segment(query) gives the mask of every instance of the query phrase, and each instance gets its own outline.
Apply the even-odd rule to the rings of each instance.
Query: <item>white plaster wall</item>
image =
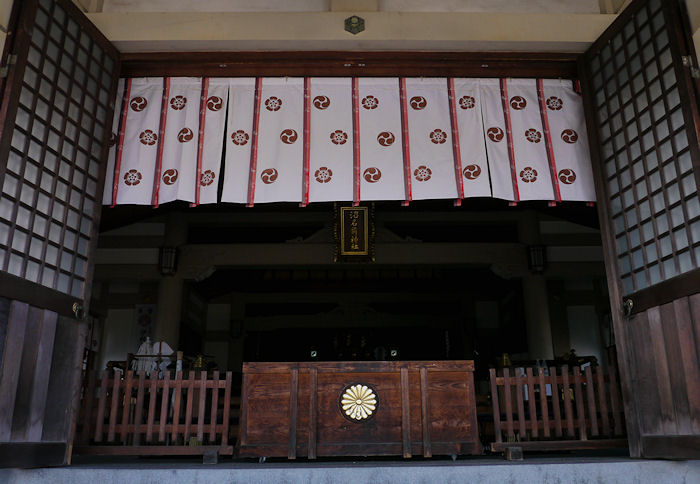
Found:
[[[600,364],[604,363],[602,356],[605,350],[602,347],[599,328],[598,318],[594,307],[587,305],[579,306],[567,306],[567,313],[570,347],[576,350],[577,355],[582,356],[595,356]]]
[[[98,366],[96,367],[100,372],[105,368],[107,361],[114,360],[125,360],[127,352],[136,352],[137,348],[133,348],[134,337],[133,333],[134,329],[134,309],[109,309],[106,317],[102,339],[102,350],[98,358]]]

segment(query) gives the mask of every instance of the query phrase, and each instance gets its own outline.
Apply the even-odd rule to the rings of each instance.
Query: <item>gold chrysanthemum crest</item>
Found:
[[[366,385],[360,384],[355,384],[345,389],[340,401],[342,410],[348,418],[354,421],[361,421],[370,417],[376,410],[378,402],[374,390]]]

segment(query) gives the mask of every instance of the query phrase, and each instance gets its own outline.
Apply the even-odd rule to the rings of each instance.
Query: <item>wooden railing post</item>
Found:
[[[141,440],[141,429],[143,414],[143,408],[145,384],[145,373],[142,369],[138,375],[136,406],[133,424],[134,431],[133,434],[133,445],[139,445]]]
[[[512,403],[511,383],[509,371],[509,368],[503,368],[503,381],[505,406],[506,420],[507,436],[507,440],[510,441],[514,440],[513,418]]]
[[[496,372],[494,368],[489,369],[490,379],[490,384],[493,414],[494,430],[496,442],[502,442],[501,426],[501,422],[500,413],[501,415],[498,393],[498,388]]]
[[[80,441],[83,445],[88,445],[90,438],[90,431],[93,420],[93,407],[95,387],[95,372],[88,372],[87,384],[84,390],[83,396],[82,415],[82,425]]]
[[[212,386],[211,384],[212,392],[211,406],[210,419],[209,440],[212,444],[216,439],[216,431],[218,408],[218,402],[220,382],[219,377],[219,371],[214,371],[212,378]],[[224,426],[226,425],[224,421]]]
[[[579,366],[549,367],[549,375],[545,374],[546,368],[526,368],[523,377],[517,368],[503,368],[501,378],[495,369],[489,369],[495,439],[491,446],[493,451],[501,451],[514,446],[532,450],[583,449],[622,447],[626,445],[625,439],[614,438],[620,435],[617,427],[622,425],[619,416],[619,397],[616,393],[614,370],[607,376],[601,367],[586,367],[582,372]],[[529,402],[526,410],[524,405],[525,383]],[[547,396],[547,385],[551,385],[551,401]],[[501,407],[501,394],[506,405]],[[515,425],[520,435],[516,440]],[[504,414],[506,421],[504,430],[502,419]],[[518,422],[514,423],[516,411]]]

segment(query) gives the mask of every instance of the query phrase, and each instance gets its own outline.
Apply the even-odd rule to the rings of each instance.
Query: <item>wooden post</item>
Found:
[[[141,440],[141,432],[143,413],[144,392],[145,386],[145,380],[146,378],[145,373],[142,369],[138,375],[137,393],[135,415],[133,425],[134,430],[133,435],[133,445],[138,446]]]
[[[519,433],[519,437],[520,441],[527,440],[527,434],[525,422],[524,397],[523,392],[523,378],[517,374],[514,379],[515,384],[516,388],[516,403],[518,415]]]
[[[508,441],[512,441],[514,438],[513,417],[512,406],[511,382],[509,372],[509,368],[503,368],[503,382],[506,418],[506,424]]]
[[[224,397],[223,429],[222,431],[221,445],[225,447],[228,443],[228,436],[230,427],[230,423],[229,421],[230,417],[231,397],[231,390],[232,372],[228,371],[226,374]]]
[[[87,384],[83,397],[83,405],[82,414],[83,420],[80,441],[82,445],[88,445],[90,438],[90,432],[93,414],[93,407],[95,387],[95,373],[91,371],[88,375]]]
[[[218,409],[218,401],[220,384],[219,375],[219,371],[214,371],[212,378],[212,395],[211,404],[210,419],[209,440],[211,444],[216,440],[216,429]],[[225,421],[224,424],[225,427]]]
[[[571,402],[571,395],[569,377],[569,370],[567,365],[561,366],[561,372],[563,384],[563,390],[564,404],[567,426],[567,436],[570,438],[575,438],[572,403]]]
[[[549,438],[551,435],[548,406],[547,399],[545,377],[544,368],[538,368],[538,375],[540,394],[540,402],[543,424],[543,429],[544,437]],[[553,397],[555,395],[553,392]]]
[[[607,396],[605,388],[605,377],[602,366],[598,366],[596,369],[596,376],[598,399],[601,416],[604,435],[610,437],[610,417],[608,413],[607,400]]]
[[[502,442],[501,426],[499,398],[498,397],[498,389],[496,371],[493,367],[489,371],[493,413],[494,427],[495,438],[498,443]]]
[[[401,404],[402,426],[402,435],[403,457],[408,458],[412,457],[411,447],[410,424],[410,412],[409,391],[408,370],[405,366],[400,369]]]
[[[194,385],[196,376],[196,372],[191,370],[188,374],[188,378],[186,383],[187,395],[185,414],[184,443],[187,446],[190,439],[191,431],[191,425],[193,409],[194,399]]]
[[[146,442],[152,442],[153,429],[155,414],[157,393],[158,387],[157,388],[158,380],[158,371],[152,371],[150,377],[149,401],[147,422],[146,431]]]
[[[170,385],[170,371],[166,371],[165,370],[161,395],[161,408],[159,420],[159,433],[158,440],[161,442],[165,441],[166,437],[166,424],[168,419],[170,394],[169,383]]]
[[[204,439],[205,417],[205,413],[207,386],[207,378],[208,376],[206,371],[202,371],[201,375],[199,393],[198,409],[197,426],[197,440],[202,443]]]
[[[599,434],[597,414],[594,391],[594,381],[592,376],[591,367],[587,366],[584,370],[584,372],[586,383],[586,393],[591,431],[591,436],[598,436]]]
[[[126,445],[128,436],[127,427],[128,427],[131,410],[132,389],[133,383],[133,371],[127,370],[124,385],[121,428],[120,434],[122,442]]]
[[[555,422],[555,436],[560,437],[564,434],[562,433],[561,404],[561,400],[558,381],[557,367],[550,367],[550,374],[549,379],[551,383],[552,393],[552,398],[553,414]],[[566,392],[568,395],[568,390]]]
[[[535,393],[535,379],[533,375],[532,368],[528,367],[526,370],[527,385],[529,398],[528,401],[529,405],[530,423],[531,433],[533,438],[538,438],[538,425],[536,404]]]
[[[171,433],[171,438],[174,444],[177,440],[179,431],[179,422],[181,410],[182,390],[183,373],[181,371],[177,371],[175,377],[174,400],[173,409]]]
[[[430,433],[430,426],[431,422],[430,417],[429,387],[428,376],[428,370],[424,367],[420,367],[421,407],[422,434],[423,450],[423,456],[427,458],[432,457],[432,449]]]
[[[308,438],[308,459],[316,459],[317,455],[317,417],[318,413],[317,404],[317,386],[318,372],[317,368],[311,368],[309,372],[309,415]]]
[[[108,387],[108,372],[106,369],[102,374],[100,389],[100,394],[98,403],[98,407],[94,439],[97,443],[102,441],[103,433],[104,416],[106,407],[106,403]]]
[[[289,432],[288,455],[288,459],[296,459],[297,435],[298,400],[298,375],[299,371],[298,368],[292,368],[290,374],[290,387],[289,410]]]
[[[108,433],[108,441],[113,442],[115,438],[117,417],[118,415],[119,402],[120,388],[121,379],[119,376],[119,372],[115,371],[113,373],[112,398],[110,412],[109,424]]]
[[[587,440],[586,419],[584,409],[583,395],[581,385],[581,378],[579,366],[574,366],[573,370],[574,380],[575,399],[579,425],[579,438],[582,440]]]

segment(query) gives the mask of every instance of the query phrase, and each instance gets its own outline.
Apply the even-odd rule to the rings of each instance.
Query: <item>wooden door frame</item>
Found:
[[[39,171],[47,170],[55,180],[61,177],[70,184],[79,162],[74,154],[79,148],[93,158],[85,162],[83,185],[75,184],[81,198],[71,206],[79,217],[89,214],[93,226],[81,233],[89,238],[85,252],[86,267],[81,297],[76,297],[0,270],[0,298],[10,306],[6,324],[14,330],[6,335],[5,344],[12,345],[13,353],[10,358],[4,351],[0,363],[1,399],[5,409],[13,409],[3,413],[3,435],[0,444],[0,467],[25,467],[60,466],[70,462],[72,442],[81,390],[81,371],[87,323],[73,319],[73,302],[88,306],[96,249],[111,122],[119,70],[119,57],[116,49],[70,0],[54,0],[44,12],[44,18],[58,7],[64,14],[61,20],[47,21],[44,28],[37,19],[38,0],[16,0],[13,4],[2,61],[7,68],[7,78],[0,80],[0,155],[0,184],[6,176],[12,138],[17,125],[25,136],[29,130],[16,122],[21,92],[26,89],[36,100],[41,96],[47,105],[64,110],[70,97],[73,104],[82,108],[88,92],[94,96],[93,111],[86,107],[72,118],[80,134],[89,137],[88,147],[76,146],[79,138],[70,138],[74,151],[67,154],[60,148],[50,148],[55,156],[62,157],[69,166],[69,174],[59,174],[59,170],[43,164],[49,128],[58,134],[61,143],[68,138],[65,130],[67,115],[59,122],[42,119],[45,124],[41,136],[30,133],[42,148],[41,155],[30,157],[26,151],[15,150],[26,164],[30,158]],[[65,49],[50,60],[56,63],[52,74],[43,71],[45,54],[35,66],[28,59],[32,33],[43,29],[47,43],[50,24],[54,44],[60,46],[69,35],[74,41],[73,52]],[[60,71],[73,79],[78,64],[96,84],[93,92],[88,88],[75,93],[55,82]],[[10,195],[13,213],[7,223],[17,227],[19,205],[32,214],[40,212],[35,195],[31,203],[20,200],[19,195]],[[54,87],[50,94],[40,94],[24,81],[25,68],[31,64],[37,76]],[[54,190],[43,189],[38,182],[27,181],[22,168],[13,172],[15,177],[55,200]],[[87,188],[88,175],[96,185],[92,210],[83,208],[86,195],[93,188]],[[67,217],[56,216],[56,220],[63,223],[58,247],[62,247]],[[96,137],[96,121],[104,122],[102,137]],[[87,63],[76,57],[80,51],[92,57]],[[115,62],[111,70],[104,68],[106,57]],[[26,256],[28,243],[23,251],[17,246],[16,254]],[[57,90],[65,97],[63,108],[58,100]],[[106,111],[102,120],[95,105]],[[57,62],[70,56],[68,66]],[[73,262],[70,270],[64,269],[65,273],[76,272]],[[8,62],[10,53],[17,57]],[[53,36],[54,28],[58,31],[58,38]],[[37,42],[33,49],[41,50]],[[69,250],[78,253],[74,245]]]
[[[620,376],[630,452],[632,457],[651,457],[669,455],[688,456],[690,445],[697,445],[698,436],[686,436],[642,435],[641,414],[644,410],[637,407],[637,401],[630,376],[638,373],[632,360],[634,352],[632,348],[633,342],[627,337],[629,333],[627,317],[631,317],[653,307],[669,303],[676,299],[700,292],[700,267],[630,294],[623,294],[617,257],[615,235],[611,231],[609,223],[612,211],[607,195],[608,191],[602,160],[598,149],[592,149],[591,153],[595,187],[598,201],[598,214],[604,251],[605,266],[620,370]],[[693,160],[700,159],[700,108],[698,104],[700,83],[698,79],[692,80],[683,67],[675,65],[675,70],[684,118],[693,120],[696,129],[689,134],[688,139]],[[685,27],[675,31],[669,28],[670,35],[675,35],[677,39],[670,39],[669,45],[674,56],[689,55],[697,59],[689,28],[690,24],[684,0],[673,0],[669,9],[672,21]],[[586,67],[587,53],[581,55],[578,62],[578,77],[582,83],[586,124],[591,146],[600,146],[601,138],[594,120],[597,116],[592,79]],[[619,25],[626,23],[638,12],[637,5],[648,0],[634,0],[618,17],[593,45],[606,43],[620,32]],[[634,297],[634,305],[629,316],[623,315],[623,299]],[[694,161],[693,169],[697,185],[700,188],[700,163]]]

